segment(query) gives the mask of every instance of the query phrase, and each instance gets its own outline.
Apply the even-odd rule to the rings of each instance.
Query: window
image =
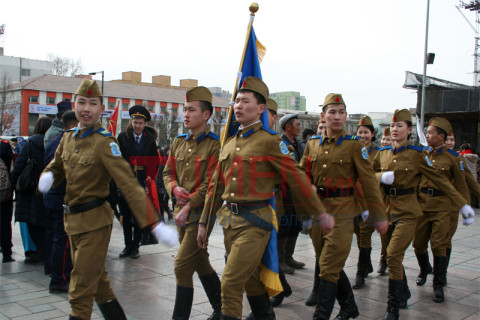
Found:
[[[129,108],[129,103],[122,103],[122,109],[124,110],[128,110]]]
[[[108,108],[110,109],[114,109],[115,107],[115,102],[110,102],[109,100],[108,104]]]
[[[23,69],[22,67],[21,71],[21,75],[24,76],[30,76],[30,69]]]
[[[38,98],[40,97],[36,96],[29,96],[29,102],[34,103],[38,103]]]
[[[154,109],[154,106],[153,105],[150,105],[146,106],[146,107],[148,111],[152,111],[153,113]]]
[[[66,101],[71,102],[71,99],[66,98],[68,99],[63,99],[63,101]]]
[[[160,109],[161,113],[166,113],[167,112],[167,108],[166,107],[162,107],[160,108],[161,110]]]
[[[55,97],[47,97],[47,104],[55,104],[55,99],[56,101]]]

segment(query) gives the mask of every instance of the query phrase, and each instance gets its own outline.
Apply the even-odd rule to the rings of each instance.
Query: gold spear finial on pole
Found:
[[[252,16],[254,16],[257,11],[258,11],[259,7],[258,3],[255,3],[255,2],[251,4],[249,8],[250,11]]]

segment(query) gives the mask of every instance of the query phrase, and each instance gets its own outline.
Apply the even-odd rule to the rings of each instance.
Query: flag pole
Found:
[[[230,126],[233,114],[233,103],[236,97],[238,89],[238,85],[241,78],[241,71],[242,71],[246,53],[255,15],[259,8],[259,4],[254,2],[249,6],[250,14],[250,18],[247,30],[245,42],[237,75],[235,83],[229,108],[227,120],[221,135],[220,144],[222,149],[227,139],[228,129]],[[206,222],[208,224],[210,224],[210,218],[212,214],[213,208],[215,204],[214,202],[217,191],[218,179],[218,174],[214,184],[212,199],[212,204],[209,209],[209,211]],[[206,238],[208,233],[207,232],[205,236]]]
[[[238,89],[238,85],[241,78],[241,71],[242,71],[249,40],[250,35],[255,15],[259,8],[259,5],[256,3],[252,3],[249,8],[250,12],[250,18],[247,30],[244,47],[241,58],[239,67],[236,78],[228,113],[227,120],[226,124],[222,132],[220,142],[222,148],[227,139],[227,133],[230,126],[233,113],[233,103],[236,97]]]

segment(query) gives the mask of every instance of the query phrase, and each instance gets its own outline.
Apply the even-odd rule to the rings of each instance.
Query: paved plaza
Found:
[[[123,248],[123,237],[121,226],[115,221],[106,265],[113,288],[129,319],[171,319],[175,296],[175,279],[173,263],[177,247],[170,249],[160,245],[141,246],[140,251],[140,259],[134,260],[129,258],[119,259],[118,255]],[[466,228],[460,223],[454,239],[454,246],[448,274],[448,285],[445,289],[446,302],[439,304],[432,301],[432,275],[423,287],[419,287],[414,283],[419,270],[412,246],[408,249],[404,261],[410,289],[412,293],[408,310],[401,310],[400,319],[423,319],[427,320],[456,319],[480,320],[480,221]],[[67,294],[52,294],[48,292],[49,277],[44,275],[43,266],[23,264],[24,257],[18,223],[14,227],[14,257],[17,262],[0,264],[0,319],[31,320],[48,319],[66,319],[70,309]],[[301,234],[297,243],[295,258],[307,264],[306,268],[286,276],[294,292],[276,311],[277,319],[311,319],[315,307],[306,307],[304,303],[311,290],[314,265],[314,251],[309,237]],[[377,232],[372,237],[373,244],[372,259],[375,270],[366,281],[366,285],[363,289],[355,290],[355,296],[360,312],[359,320],[382,318],[386,308],[388,285],[388,276],[379,276],[376,271],[380,253],[380,239]],[[220,276],[224,266],[223,234],[220,227],[216,225],[209,242],[210,260]],[[195,275],[194,281],[195,291],[191,319],[206,319],[212,310],[199,280]],[[358,252],[355,237],[350,255],[346,263],[345,270],[352,283],[355,275]],[[98,307],[95,306],[92,319],[102,319]],[[248,301],[244,298],[244,315],[249,311]],[[332,315],[332,320],[338,311],[337,304]],[[477,219],[480,219],[480,211],[476,209]]]

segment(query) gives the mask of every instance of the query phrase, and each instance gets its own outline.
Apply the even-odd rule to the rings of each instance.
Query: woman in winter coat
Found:
[[[33,190],[16,191],[15,221],[27,223],[29,233],[37,249],[37,253],[25,258],[25,264],[34,263],[43,261],[43,254],[45,246],[45,227],[47,211],[44,205],[43,196],[41,193],[37,193],[36,186]],[[44,168],[44,136],[46,132],[52,124],[52,120],[47,117],[42,117],[37,120],[34,130],[34,135],[29,138],[22,150],[15,163],[11,176],[13,185],[16,185],[19,177],[23,170],[27,165],[29,154],[35,159],[36,165],[35,169],[37,173],[36,177],[35,186],[38,184],[38,179]],[[45,267],[45,272],[49,273],[48,263]]]

